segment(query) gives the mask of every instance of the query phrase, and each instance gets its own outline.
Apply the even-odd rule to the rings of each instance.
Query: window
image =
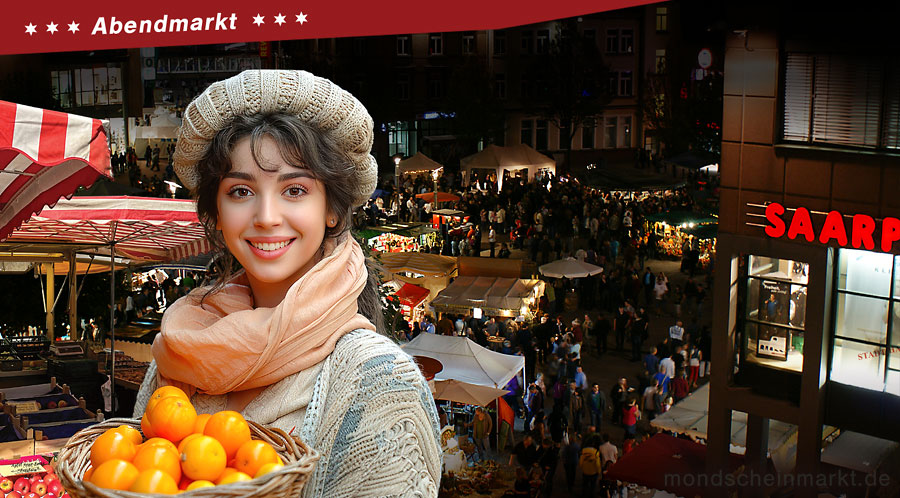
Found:
[[[521,143],[533,147],[534,143],[533,140],[533,124],[534,120],[530,119],[523,119],[521,123],[521,134],[520,139]]]
[[[666,49],[657,49],[655,52],[655,70],[657,74],[664,74],[666,67]]]
[[[788,142],[819,143],[868,148],[900,149],[900,71],[897,59],[857,56],[799,53],[787,53],[785,73],[783,139]]]
[[[494,31],[493,48],[493,55],[497,56],[501,56],[506,54],[506,31]]]
[[[505,74],[501,73],[494,74],[494,96],[499,99],[506,99],[506,81]]]
[[[428,99],[438,99],[443,97],[444,91],[443,81],[442,77],[438,74],[433,74],[429,76],[428,85]]]
[[[534,41],[533,32],[530,30],[522,30],[521,33],[521,54],[533,54]]]
[[[439,33],[435,34],[429,34],[429,55],[442,55],[443,51],[443,41],[442,34]]]
[[[536,120],[535,141],[535,149],[542,150],[548,150],[548,124],[547,120]]]
[[[667,32],[667,7],[656,7],[656,32],[661,33]]]
[[[570,136],[571,134],[569,125],[564,125],[559,128],[558,139],[558,145],[557,149],[562,150],[571,148]]]
[[[582,127],[582,149],[594,149],[594,142],[595,124],[593,120],[591,120],[584,123]]]
[[[406,76],[402,76],[397,79],[396,86],[396,98],[399,100],[409,100],[410,94],[410,79],[408,75]]]
[[[619,44],[618,29],[607,29],[606,52],[609,53],[618,53]]]
[[[520,81],[520,98],[527,99],[533,97],[533,84],[531,80],[527,77],[523,77]]]
[[[406,156],[410,156],[416,154],[417,133],[415,121],[397,121],[387,123],[389,154],[391,156],[399,154]]]
[[[617,136],[618,124],[617,117],[607,117],[605,127],[605,139],[604,148],[613,148],[617,147]]]
[[[407,35],[396,36],[397,50],[397,56],[406,56],[411,55],[411,36]]]
[[[51,88],[54,98],[59,102],[61,107],[68,107],[122,104],[122,91],[121,68],[111,65],[57,71],[51,71]]]
[[[586,43],[592,46],[596,46],[596,30],[592,28],[584,29],[583,34]]]
[[[900,394],[900,318],[900,257],[887,254],[841,248],[838,257],[838,277],[835,301],[835,325],[830,379],[834,381],[859,387]]]
[[[632,96],[632,89],[633,85],[632,80],[632,75],[631,71],[623,71],[619,73],[619,81],[618,96]]]
[[[746,311],[742,319],[744,327],[744,361],[762,364],[770,367],[797,371],[801,371],[809,265],[804,262],[750,255],[746,268]]]
[[[618,72],[614,71],[609,71],[609,82],[608,89],[609,95],[614,96],[618,95]]]
[[[631,147],[631,134],[632,116],[625,116],[620,118],[620,124],[622,128],[622,147],[629,148]]]
[[[619,53],[633,53],[633,48],[634,38],[632,29],[621,29],[619,32]]]
[[[463,55],[472,55],[476,53],[475,35],[473,32],[469,32],[462,35],[462,51]]]
[[[536,42],[536,46],[535,51],[539,54],[545,54],[549,52],[550,40],[549,29],[537,30]]]

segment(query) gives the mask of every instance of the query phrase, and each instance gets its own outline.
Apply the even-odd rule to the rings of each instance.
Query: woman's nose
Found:
[[[260,195],[258,200],[256,212],[254,220],[255,225],[262,227],[276,226],[280,225],[282,218],[277,197],[268,195]]]

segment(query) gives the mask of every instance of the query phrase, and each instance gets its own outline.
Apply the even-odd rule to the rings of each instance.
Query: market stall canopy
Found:
[[[504,147],[491,144],[478,153],[462,158],[460,162],[462,171],[466,172],[466,180],[471,182],[471,169],[486,169],[493,170],[497,175],[498,179],[502,181],[503,172],[508,171],[512,172],[523,169],[528,171],[527,180],[533,179],[538,172],[544,170],[556,174],[556,162],[551,158],[540,153],[531,147],[525,144]]]
[[[678,178],[674,178],[670,175],[658,173],[654,170],[649,168],[640,169],[621,165],[593,166],[588,168],[584,174],[584,182],[587,186],[606,191],[645,192],[651,192],[677,189],[685,186],[686,182]]]
[[[435,380],[455,380],[472,384],[497,388],[503,387],[524,368],[524,357],[495,352],[481,346],[466,337],[441,335],[422,333],[402,347],[407,354],[434,358],[441,362],[444,369],[435,375]]]
[[[694,438],[707,439],[707,433],[709,390],[709,385],[707,384],[694,391],[690,396],[675,404],[671,409],[651,420],[651,426],[666,431],[687,435]],[[798,428],[794,425],[772,419],[769,424],[768,447],[774,451],[787,441]],[[731,425],[732,430],[731,443],[735,451],[742,452],[746,442],[747,413],[733,410]]]
[[[394,295],[399,299],[401,304],[406,306],[413,307],[417,306],[420,303],[429,295],[430,291],[427,289],[413,284],[405,283]]]
[[[595,275],[602,272],[604,268],[570,257],[548,263],[539,267],[539,270],[542,275],[555,278],[580,278]]]
[[[695,237],[702,240],[707,239],[713,239],[717,238],[718,227],[718,223],[709,223],[711,224],[696,225],[696,226],[683,229],[684,233]]]
[[[649,214],[644,217],[649,222],[661,222],[672,226],[687,227],[691,224],[698,225],[714,223],[718,222],[717,218],[706,214],[689,211],[666,211],[668,212]]]
[[[669,491],[679,496],[693,496],[703,494],[704,488],[686,485],[686,483],[696,483],[696,479],[671,479],[672,476],[696,476],[705,469],[707,448],[703,445],[690,440],[673,437],[666,434],[657,434],[638,445],[630,452],[619,458],[608,470],[604,477],[605,479],[622,481],[645,486],[652,489]],[[731,454],[726,465],[726,472],[733,473],[743,464],[743,457]]]
[[[444,167],[421,152],[417,152],[415,155],[399,162],[398,166],[400,174],[408,174],[415,173],[438,170]]]
[[[26,222],[9,237],[10,241],[31,241],[62,242],[114,246],[117,255],[133,259],[160,261],[174,261],[193,255],[209,252],[211,248],[202,226],[198,220],[194,200],[185,200],[120,196],[106,197],[76,197],[66,200],[61,200],[52,208],[46,208]]]
[[[437,192],[437,202],[452,202],[459,201],[460,197],[454,194],[445,192]],[[417,198],[422,199],[426,201],[434,201],[435,197],[435,192],[426,192],[415,195]]]
[[[666,162],[690,169],[700,169],[706,166],[712,165],[718,162],[712,154],[692,151],[688,151],[676,155],[670,158],[666,159]]]
[[[76,191],[80,187],[90,185],[101,176],[112,178],[107,132],[101,120],[0,101],[0,240],[4,239],[18,226],[33,214]]]
[[[450,380],[436,380],[434,383],[433,395],[434,399],[447,400],[472,405],[485,406],[500,397],[505,395],[509,392],[504,389],[498,389],[493,387],[478,385],[452,379]]]
[[[520,314],[520,310],[534,302],[543,294],[544,283],[540,280],[493,277],[460,276],[437,295],[431,304],[437,311],[462,312],[468,312],[474,308],[482,308],[488,315],[515,316]]]
[[[381,261],[381,266],[387,271],[392,273],[407,272],[428,276],[444,276],[449,275],[456,269],[457,263],[457,259],[450,256],[443,256],[429,253],[407,252],[400,252],[396,253],[381,253],[379,257]]]
[[[443,216],[458,217],[464,217],[468,215],[463,211],[451,209],[440,209],[438,210],[432,210],[432,214]]]

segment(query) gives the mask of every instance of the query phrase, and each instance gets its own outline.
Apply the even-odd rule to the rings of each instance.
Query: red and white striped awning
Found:
[[[211,248],[196,213],[196,202],[191,200],[133,197],[127,196],[77,197],[62,199],[52,208],[46,208],[12,232],[9,241],[27,241],[60,242],[103,245],[108,246],[114,244],[117,255],[135,259],[158,261],[177,261],[187,257],[210,252]]]
[[[81,186],[90,186],[101,174],[111,178],[110,155],[106,132],[101,120],[0,101],[0,240],[4,239],[16,226],[46,206],[53,205],[59,198],[71,195]]]

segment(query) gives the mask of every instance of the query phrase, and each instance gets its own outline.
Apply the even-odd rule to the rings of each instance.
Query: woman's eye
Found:
[[[307,192],[302,186],[292,186],[285,189],[285,194],[291,197],[298,197]]]
[[[245,187],[237,186],[232,188],[228,192],[228,196],[235,198],[242,198],[250,196],[252,194],[250,190]]]

